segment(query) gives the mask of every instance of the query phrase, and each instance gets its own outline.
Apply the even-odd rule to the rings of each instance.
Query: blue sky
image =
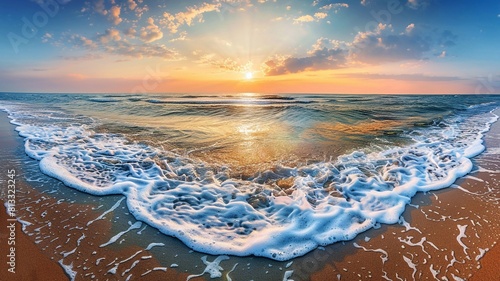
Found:
[[[0,42],[0,91],[57,92],[274,92],[349,93],[487,93],[500,92],[500,1],[378,0],[337,1],[247,0],[177,1],[119,0],[20,0],[0,2],[0,32],[3,36]]]

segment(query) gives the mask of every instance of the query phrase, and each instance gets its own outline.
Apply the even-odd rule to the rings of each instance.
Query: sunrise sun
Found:
[[[245,79],[250,80],[253,78],[253,73],[251,72],[246,72],[245,75]]]

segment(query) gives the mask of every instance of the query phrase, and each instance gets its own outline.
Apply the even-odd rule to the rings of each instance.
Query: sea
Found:
[[[268,95],[250,93],[209,95],[177,94],[134,95],[130,94],[62,94],[0,93],[0,109],[6,112],[24,143],[24,152],[44,175],[57,180],[64,188],[95,197],[111,198],[113,204],[124,204],[133,221],[129,223],[128,230],[149,226],[162,235],[175,239],[197,253],[218,256],[258,257],[286,263],[319,248],[352,240],[368,230],[399,223],[415,195],[447,188],[473,170],[472,158],[484,152],[483,136],[499,117],[493,112],[500,107],[500,95],[314,95],[292,94]],[[212,264],[217,277],[217,267],[223,258]]]

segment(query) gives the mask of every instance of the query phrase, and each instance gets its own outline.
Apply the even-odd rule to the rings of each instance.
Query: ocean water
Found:
[[[41,171],[65,183],[68,187],[99,196],[115,194],[125,195],[128,208],[135,218],[156,228],[165,234],[176,237],[194,250],[215,255],[261,256],[277,260],[286,260],[303,255],[317,247],[351,239],[368,229],[397,222],[416,192],[435,190],[448,187],[458,178],[470,172],[472,168],[470,159],[484,150],[481,138],[498,117],[492,112],[500,106],[500,96],[445,96],[309,95],[284,95],[268,96],[252,94],[210,96],[164,95],[79,95],[2,93],[0,97],[0,108],[7,111],[18,132],[25,140],[25,152],[32,158],[38,160]]]

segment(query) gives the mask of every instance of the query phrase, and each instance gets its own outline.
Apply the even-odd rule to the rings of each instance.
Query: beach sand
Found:
[[[8,233],[5,232],[5,223],[8,219],[6,211],[2,200],[2,205],[0,208],[0,221],[2,221],[2,230],[0,234],[1,239],[0,246],[0,253],[2,253],[0,261],[1,263],[0,269],[2,270],[1,275],[8,279],[3,280],[42,280],[53,281],[68,280],[68,277],[60,266],[52,260],[40,249],[34,243],[30,238],[21,231],[22,225],[16,221],[15,250],[15,254],[16,258],[15,263],[15,274],[7,271],[11,267],[6,265],[9,258],[5,256],[10,253],[10,247],[7,243]]]
[[[353,240],[322,247],[294,260],[292,264],[285,268],[289,263],[249,257],[245,258],[233,257],[219,264],[224,268],[224,276],[236,263],[240,264],[231,275],[233,280],[281,280],[286,271],[293,270],[290,280],[355,280],[366,279],[381,280],[385,278],[396,280],[400,278],[409,280],[438,279],[454,280],[459,277],[472,280],[500,280],[500,270],[497,265],[500,255],[497,243],[500,239],[500,219],[498,215],[500,199],[500,156],[500,122],[496,122],[485,138],[488,151],[474,159],[476,170],[468,176],[457,181],[453,187],[425,194],[417,194],[406,211],[400,224],[384,225],[361,234]],[[18,193],[17,203],[18,216],[32,225],[24,225],[27,235],[23,234],[21,224],[17,222],[16,249],[18,258],[15,277],[9,276],[9,280],[63,280],[68,279],[60,265],[72,265],[70,272],[75,270],[77,280],[127,280],[186,280],[188,275],[202,272],[204,266],[198,253],[181,254],[188,250],[182,243],[158,233],[149,227],[137,238],[123,237],[108,247],[99,247],[119,232],[128,229],[127,221],[134,222],[123,203],[103,219],[94,221],[122,197],[118,196],[93,199],[66,187],[54,180],[43,179],[39,188],[34,188],[37,179],[29,181],[18,175],[17,187]],[[5,113],[0,112],[0,138],[2,159],[13,159],[1,162],[3,185],[7,169],[14,167],[19,175],[29,174],[16,159],[14,153],[23,153],[21,138],[17,136],[13,125],[9,124]],[[6,256],[6,230],[3,226],[0,233],[2,240],[0,247],[2,259]],[[165,246],[144,250],[150,242],[164,242]],[[171,259],[164,256],[177,257],[177,253],[182,256],[177,259],[179,267],[171,265]],[[7,220],[5,210],[1,209],[2,226]],[[210,280],[208,274],[191,280]],[[36,169],[36,163],[30,160],[32,169]],[[7,270],[2,260],[1,271]],[[154,237],[155,241],[150,241],[144,237]],[[0,198],[6,198],[3,191]],[[133,229],[139,235],[140,229]]]

